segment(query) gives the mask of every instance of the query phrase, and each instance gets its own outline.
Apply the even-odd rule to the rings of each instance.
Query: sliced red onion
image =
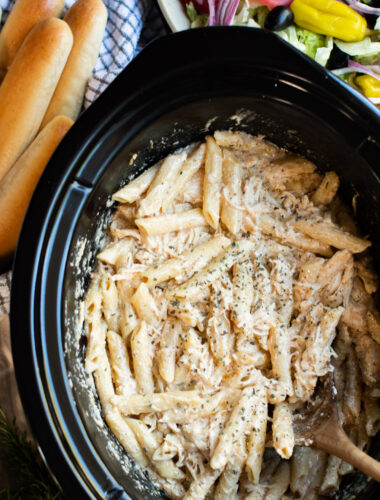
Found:
[[[208,26],[214,26],[216,25],[215,8],[215,0],[208,0],[209,10]]]
[[[231,25],[233,18],[236,12],[237,8],[239,4],[239,0],[233,0],[229,2],[229,6],[227,9],[223,24],[227,25]]]
[[[221,25],[230,25],[236,12],[237,8],[239,4],[239,0],[220,0],[217,7],[216,12],[216,24]]]
[[[261,0],[261,3],[273,8],[277,6],[288,6],[291,4],[292,0]],[[345,0],[340,0],[343,1]]]
[[[376,66],[370,66],[372,67],[362,65],[354,61],[350,60],[349,59],[348,66],[348,67],[353,68],[358,72],[367,74],[375,78],[380,81],[380,75],[377,73],[380,73],[380,66],[374,65]]]
[[[371,66],[371,68],[369,68],[359,65],[362,67],[347,67],[334,70],[331,72],[337,76],[339,76],[344,74],[353,73],[362,73],[367,74],[375,78],[380,81],[380,75],[374,72],[373,69],[376,68],[379,72],[380,74],[380,66]]]
[[[348,0],[348,4],[355,10],[358,12],[380,16],[380,8],[372,7],[363,3],[358,0]]]
[[[223,25],[223,20],[225,16],[225,14],[229,4],[229,0],[220,0],[218,3],[218,5],[216,11],[216,24],[219,25]]]

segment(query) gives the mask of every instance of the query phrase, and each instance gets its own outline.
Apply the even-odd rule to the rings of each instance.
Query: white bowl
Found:
[[[186,14],[185,8],[182,3],[178,0],[158,0],[159,6],[169,26],[173,32],[182,31],[190,28],[190,22]]]

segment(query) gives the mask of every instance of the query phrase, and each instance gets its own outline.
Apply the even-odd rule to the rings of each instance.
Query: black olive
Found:
[[[270,11],[265,19],[264,28],[273,31],[279,31],[284,29],[291,25],[294,21],[294,17],[293,13],[289,7],[283,6],[276,6]]]
[[[369,14],[363,14],[367,22],[367,24],[368,28],[373,29],[374,29],[374,27],[378,18],[378,16],[377,15]]]
[[[378,16],[376,14],[364,13],[365,14],[361,14],[366,18],[368,28],[373,29],[377,20]],[[364,2],[364,3],[371,7],[378,8],[380,7],[380,0],[368,0]]]
[[[332,50],[326,67],[330,70],[347,67],[349,59],[349,55],[342,51],[334,44],[333,48]]]

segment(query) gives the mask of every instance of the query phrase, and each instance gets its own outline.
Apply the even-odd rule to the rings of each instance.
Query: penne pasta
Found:
[[[380,429],[380,406],[377,398],[371,395],[371,392],[367,389],[364,394],[364,405],[365,425],[365,429],[368,436],[375,436]]]
[[[100,284],[102,296],[102,308],[105,319],[109,329],[116,331],[118,330],[119,320],[119,300],[117,288],[114,281],[110,277],[106,275],[102,277]]]
[[[179,334],[181,330],[180,322],[175,320],[168,320],[162,334],[160,345],[160,349],[158,354],[159,370],[161,376],[165,382],[169,383],[174,382],[177,344],[179,340]]]
[[[221,308],[220,299],[220,289],[213,287],[212,293],[210,297],[211,306],[209,316],[207,320],[206,334],[208,339],[210,350],[213,355],[216,362],[221,363],[225,366],[229,365],[231,361],[231,354],[235,341],[235,336],[232,330],[231,323],[225,310]]]
[[[274,144],[264,140],[263,136],[254,137],[247,133],[239,131],[215,131],[214,136],[215,140],[218,145],[227,148],[240,151],[254,153],[258,156],[270,157],[271,160],[276,157],[279,150]]]
[[[88,290],[84,305],[85,313],[87,316],[87,346],[85,360],[85,368],[88,373],[92,373],[96,368],[98,359],[102,354],[107,329],[107,325],[102,317],[101,310],[101,295],[97,289],[98,281],[94,281]]]
[[[309,221],[301,218],[294,223],[295,228],[302,233],[324,244],[329,245],[342,250],[346,249],[353,253],[360,253],[367,249],[371,245],[370,241],[358,237],[344,231],[335,226],[321,223],[322,222]]]
[[[150,326],[149,328],[143,320],[138,327],[134,331],[131,336],[130,343],[133,362],[133,367],[138,389],[142,394],[146,394],[153,393],[155,389],[152,370],[154,353],[151,338]]]
[[[335,172],[331,171],[325,174],[323,179],[321,183],[313,194],[311,200],[316,204],[326,205],[330,204],[333,200],[338,190],[339,186],[339,178]]]
[[[173,289],[169,290],[166,294],[167,298],[175,297],[179,299],[192,299],[203,289],[220,278],[222,274],[230,269],[235,263],[248,257],[252,249],[252,244],[248,241],[240,241],[231,245],[223,254],[211,261],[209,265],[203,270],[196,274],[189,280],[183,284]]]
[[[290,476],[290,486],[291,492],[301,498],[307,498],[315,494],[314,488],[319,486],[323,480],[322,476],[325,470],[326,464],[326,453],[311,447],[299,446],[300,447],[295,447],[290,466],[291,471]]]
[[[232,281],[233,289],[232,318],[237,328],[245,330],[252,327],[252,323],[251,308],[253,303],[254,291],[254,282],[253,278],[254,274],[254,269],[251,261],[249,258],[236,263],[233,268],[233,277]]]
[[[216,500],[229,500],[236,497],[238,489],[240,476],[243,470],[244,463],[246,459],[246,455],[245,451],[241,450],[241,454],[237,456],[227,464],[223,472],[220,477],[215,491],[214,498]]]
[[[180,481],[176,480],[163,478],[158,474],[154,471],[150,469],[149,472],[149,476],[153,482],[159,486],[168,496],[170,498],[176,500],[182,500],[185,494],[185,489]]]
[[[206,498],[207,494],[221,473],[221,470],[214,470],[209,467],[206,467],[203,473],[197,479],[192,482],[183,499],[184,500],[202,500]]]
[[[207,225],[206,219],[201,209],[197,208],[191,210],[177,213],[141,218],[135,220],[136,224],[142,232],[149,236],[157,235],[199,227]]]
[[[126,280],[121,280],[117,282],[117,287],[118,291],[120,308],[121,308],[119,319],[119,328],[122,335],[124,339],[128,338],[131,332],[137,327],[138,323],[138,319],[135,311],[131,303],[131,299],[133,294],[133,289],[130,285]]]
[[[97,392],[104,413],[106,416],[112,408],[111,401],[115,394],[112,380],[110,364],[106,353],[105,334],[104,337],[100,343],[100,346],[97,357],[94,363],[93,375]]]
[[[121,255],[125,254],[129,254],[131,250],[132,242],[129,238],[124,238],[113,243],[108,246],[103,250],[97,254],[97,259],[107,264],[114,265],[116,264]]]
[[[312,447],[295,446],[292,415],[310,404],[321,377],[333,370],[339,418],[350,439],[361,449],[368,450],[370,438],[380,432],[380,317],[373,296],[379,286],[367,251],[371,242],[357,236],[357,227],[337,194],[339,179],[333,171],[320,176],[313,163],[245,132],[219,130],[202,141],[171,154],[117,191],[112,199],[120,203],[113,212],[104,244],[97,256],[96,267],[79,313],[87,343],[84,367],[95,387],[102,411],[94,414],[104,419],[125,452],[170,499],[211,500],[314,500],[335,495],[343,475],[353,470],[351,465]]]
[[[142,280],[149,286],[155,286],[163,282],[181,275],[188,277],[189,274],[197,271],[206,266],[209,261],[231,245],[231,242],[228,238],[218,235],[182,254],[177,258],[170,259],[160,264],[152,266],[142,273]]]
[[[327,494],[331,492],[336,490],[339,486],[340,482],[340,478],[339,469],[343,460],[341,458],[331,455],[328,458],[325,475],[322,483],[320,489],[322,494]]]
[[[314,164],[304,158],[296,156],[288,155],[273,162],[264,170],[264,174],[266,181],[270,184],[273,189],[283,191],[287,190],[292,190],[291,184],[295,181],[300,181],[304,179],[313,179],[316,168]]]
[[[149,462],[142,448],[137,440],[135,435],[126,421],[120,414],[117,409],[113,409],[107,413],[106,418],[107,423],[114,434],[129,455],[142,467],[147,467]]]
[[[131,372],[130,368],[129,357],[125,340],[118,334],[112,331],[107,331],[107,343],[110,360],[113,381],[115,388],[116,394],[124,395],[135,394],[137,391],[136,382]]]
[[[258,484],[260,477],[262,462],[265,446],[265,441],[268,415],[267,396],[265,388],[263,387],[256,386],[255,391],[255,415],[252,423],[253,423],[248,440],[248,454],[246,464],[246,468],[249,478],[254,484]]]
[[[241,395],[241,391],[230,389],[228,390],[219,391],[213,395],[203,399],[200,404],[189,408],[189,406],[181,403],[173,408],[166,411],[165,412],[162,417],[162,421],[180,424],[187,424],[201,418],[211,417],[217,414],[220,409],[235,404]]]
[[[266,493],[265,500],[282,500],[284,494],[287,490],[289,485],[290,477],[290,467],[288,462],[284,461],[281,463],[273,476],[272,483],[269,487]]]
[[[331,256],[332,252],[328,243],[319,241],[318,239],[312,236],[310,237],[295,233],[292,229],[298,230],[299,229],[296,222],[290,224],[288,228],[280,221],[274,219],[268,215],[264,215],[260,219],[258,223],[261,230],[266,235],[277,238],[282,242],[289,244],[306,251],[312,252],[319,255],[326,256]],[[300,230],[300,234],[304,232]]]
[[[149,187],[149,189],[145,197],[141,201],[137,213],[138,217],[144,217],[158,213],[161,209],[168,192],[182,167],[187,155],[185,151],[180,152],[180,153],[169,155],[164,161],[156,173]]]
[[[291,355],[290,351],[291,343],[291,339],[288,331],[281,322],[278,322],[270,331],[268,342],[268,346],[270,354],[272,367],[273,376],[280,381],[287,395],[291,396],[293,393],[293,384],[291,374]]]
[[[201,331],[205,330],[204,329],[205,316],[201,312],[201,311],[190,303],[182,303],[176,299],[169,302],[170,305],[168,311],[168,316],[173,316],[179,319],[186,325],[192,327],[197,327]]]
[[[200,169],[204,161],[206,147],[202,143],[199,147],[189,155],[179,171],[176,178],[173,183],[173,185],[169,187],[163,203],[163,211],[166,211],[181,192],[185,186],[199,169]]]
[[[331,355],[331,345],[335,337],[337,325],[342,315],[343,311],[343,307],[339,307],[324,313],[319,321],[320,316],[316,316],[317,323],[312,323],[308,332],[308,336],[305,349],[300,359],[295,362],[294,383],[294,395],[291,399],[292,402],[298,400],[305,401],[311,397],[316,385],[318,376],[324,376],[329,370],[329,362]],[[319,313],[322,308],[318,308]]]
[[[148,288],[144,283],[140,283],[137,289],[130,299],[133,306],[137,314],[140,319],[145,321],[149,324],[153,325],[157,322],[159,314],[156,304]]]
[[[236,445],[244,438],[245,434],[250,432],[250,427],[254,425],[257,408],[257,393],[260,390],[256,387],[248,387],[242,390],[241,396],[234,408],[221,434],[217,445],[211,458],[210,464],[213,469],[219,469],[223,468],[236,452]]]
[[[203,192],[203,213],[206,221],[212,228],[217,229],[219,224],[221,190],[222,184],[222,154],[219,147],[211,136],[206,137],[206,146],[205,169]]]
[[[326,469],[327,461],[327,454],[321,450],[315,449],[313,455],[316,457],[311,460],[308,478],[308,488],[306,492],[305,497],[312,500],[317,500],[319,496],[319,490],[324,478]]]
[[[376,310],[369,310],[366,315],[368,330],[370,334],[374,341],[380,344],[380,315],[378,311]]]
[[[242,173],[242,169],[241,165],[231,152],[225,151],[223,153],[223,165],[222,163],[223,172],[224,194],[222,202],[221,215],[221,220],[230,232],[234,234],[238,233],[241,227],[242,218],[242,214],[239,207],[241,203],[241,193]]]
[[[148,189],[153,180],[156,175],[160,165],[155,165],[146,170],[141,174],[112,195],[112,199],[119,202],[123,203],[127,203],[131,204],[138,200],[143,193]]]
[[[285,459],[289,459],[292,455],[295,442],[295,438],[293,428],[293,420],[292,411],[288,403],[284,401],[276,404],[274,409],[272,427],[273,441],[273,445],[278,454]]]
[[[359,416],[361,411],[362,393],[362,384],[359,363],[352,344],[345,347],[347,350],[345,366],[345,385],[343,399],[343,410],[345,414],[345,422],[348,424],[354,424],[358,422]]]
[[[204,400],[197,391],[172,391],[174,392],[154,393],[143,395],[138,394],[125,397],[123,396],[115,396],[113,399],[113,404],[118,407],[121,413],[125,415],[135,415],[143,413],[159,412],[173,409],[181,405],[192,407],[204,405]]]
[[[154,460],[153,457],[155,451],[158,447],[160,443],[155,434],[149,430],[149,429],[142,421],[127,417],[126,422],[133,432],[141,447],[153,462],[154,467],[161,477],[171,479],[184,479],[185,475],[183,471],[175,465],[172,460]]]

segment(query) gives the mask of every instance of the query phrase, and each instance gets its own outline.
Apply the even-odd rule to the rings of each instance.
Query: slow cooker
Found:
[[[166,36],[148,45],[81,117],[66,136],[49,163],[34,194],[22,230],[14,262],[11,304],[11,326],[12,346],[17,379],[24,408],[43,457],[68,499],[156,499],[165,497],[127,456],[103,421],[98,401],[87,381],[83,366],[86,339],[78,327],[80,305],[112,207],[110,193],[169,153],[218,129],[242,130],[254,134],[264,134],[270,141],[313,160],[321,171],[335,170],[341,178],[341,195],[348,204],[357,195],[357,219],[364,234],[369,234],[373,243],[372,250],[378,273],[380,268],[380,112],[357,92],[269,31],[240,27],[214,27],[186,31]],[[343,479],[341,490],[333,498],[354,498],[361,500],[379,497],[380,488],[356,471]],[[380,438],[375,438],[370,452],[380,459]]]

